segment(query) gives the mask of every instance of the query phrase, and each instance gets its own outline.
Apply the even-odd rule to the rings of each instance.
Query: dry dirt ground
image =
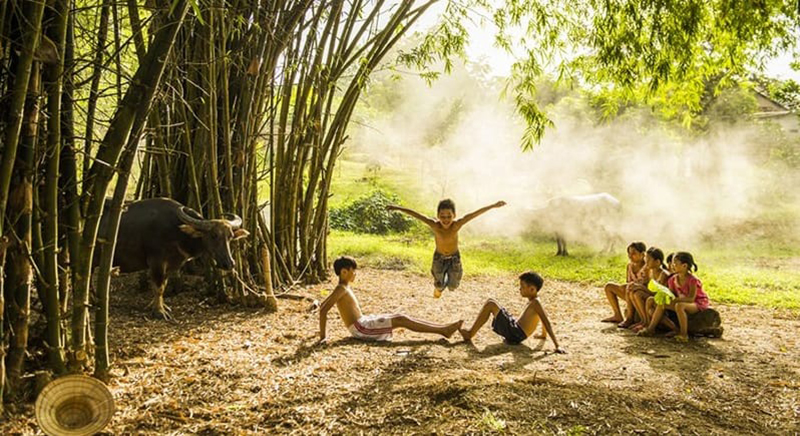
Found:
[[[118,410],[107,430],[108,434],[452,434],[506,432],[514,434],[800,434],[800,321],[780,317],[778,313],[755,307],[718,306],[726,329],[722,339],[693,339],[688,345],[660,337],[641,338],[598,320],[609,314],[599,288],[570,283],[548,281],[540,296],[567,355],[552,354],[553,343],[530,339],[520,346],[504,345],[487,324],[470,345],[455,337],[447,340],[405,331],[396,332],[393,344],[367,344],[351,339],[335,313],[329,321],[329,344],[317,346],[318,316],[307,311],[308,302],[281,299],[279,314],[218,305],[190,290],[168,298],[177,322],[150,321],[143,312],[147,295],[132,289],[116,289],[113,299],[111,340],[115,365],[110,385]],[[365,312],[403,312],[421,318],[445,321],[464,319],[471,323],[486,297],[494,297],[516,314],[524,307],[514,275],[498,277],[467,275],[460,289],[434,301],[429,277],[404,272],[362,269],[353,287]],[[3,433],[39,433],[30,406],[26,406],[20,414],[0,426]],[[315,298],[334,287],[330,282],[300,291]]]

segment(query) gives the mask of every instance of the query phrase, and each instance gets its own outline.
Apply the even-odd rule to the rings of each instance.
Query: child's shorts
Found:
[[[392,327],[391,318],[387,315],[364,315],[350,325],[349,329],[353,337],[364,340],[375,341],[391,341],[392,337]]]
[[[527,334],[521,329],[516,320],[505,308],[500,308],[500,310],[494,318],[492,325],[493,331],[504,338],[507,343],[512,344],[519,344],[527,338]]]
[[[463,271],[459,251],[448,256],[443,255],[437,252],[434,252],[431,271],[434,278],[434,286],[438,289],[442,289],[446,287],[453,291],[460,285],[460,281],[463,275]]]

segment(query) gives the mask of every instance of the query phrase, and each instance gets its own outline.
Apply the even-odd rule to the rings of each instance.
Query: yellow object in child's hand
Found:
[[[323,297],[328,295],[331,292],[325,289],[322,289],[320,293]]]
[[[657,304],[662,305],[668,305],[675,296],[668,288],[662,285],[654,280],[650,280],[648,284],[648,289],[655,293],[654,300]]]

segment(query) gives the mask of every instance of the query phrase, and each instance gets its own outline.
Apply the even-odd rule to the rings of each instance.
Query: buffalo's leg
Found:
[[[558,247],[557,256],[568,256],[568,254],[564,237],[559,234],[556,234],[556,240]]]
[[[181,274],[176,271],[174,272],[168,272],[167,284],[165,287],[165,293],[168,295],[176,295],[182,292],[184,288],[184,280]]]
[[[164,304],[163,296],[167,281],[167,276],[166,265],[162,262],[155,262],[150,265],[150,278],[154,293],[154,297],[151,303],[152,309],[155,315],[164,319],[165,320],[169,320],[172,318],[170,314],[171,309]]]

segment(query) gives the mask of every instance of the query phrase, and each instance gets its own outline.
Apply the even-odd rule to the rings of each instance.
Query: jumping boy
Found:
[[[393,328],[404,328],[417,332],[438,334],[448,338],[462,326],[462,320],[447,325],[429,323],[429,322],[417,320],[401,314],[363,315],[358,302],[349,285],[355,280],[357,266],[356,262],[352,257],[342,256],[335,260],[333,264],[334,270],[339,279],[338,284],[332,293],[321,303],[319,311],[320,317],[320,342],[325,341],[327,316],[328,311],[336,304],[344,324],[355,338],[374,341],[391,341]]]
[[[459,285],[463,273],[458,246],[458,232],[468,222],[493,208],[505,206],[505,201],[500,201],[467,214],[459,219],[455,219],[456,214],[454,201],[445,198],[439,202],[437,209],[437,220],[427,217],[413,210],[395,205],[388,205],[386,210],[394,210],[403,212],[421,221],[432,229],[434,233],[436,246],[433,258],[431,271],[434,278],[434,298],[440,298],[444,287],[454,291]]]
[[[566,353],[559,346],[548,318],[538,298],[538,293],[543,284],[543,279],[539,274],[530,271],[519,275],[519,285],[520,295],[530,301],[518,321],[504,308],[498,305],[495,300],[489,299],[482,308],[470,329],[458,329],[465,341],[470,341],[481,327],[486,323],[491,314],[494,318],[492,325],[493,331],[504,338],[507,344],[519,344],[532,334],[535,330],[540,319],[543,326],[541,335],[534,336],[535,338],[544,339],[549,335],[555,346],[555,352],[561,354]]]

